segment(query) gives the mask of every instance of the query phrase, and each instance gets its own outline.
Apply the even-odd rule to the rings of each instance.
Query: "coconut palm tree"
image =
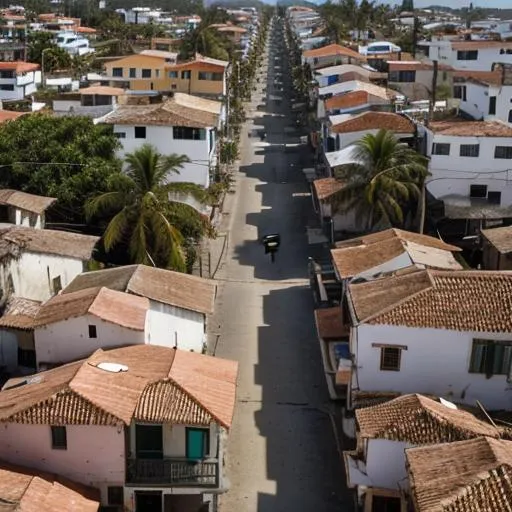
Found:
[[[331,200],[334,210],[340,213],[354,211],[357,217],[366,220],[368,232],[378,225],[393,226],[403,226],[406,213],[416,211],[420,208],[424,208],[423,193],[425,180],[428,174],[428,160],[408,146],[399,142],[392,132],[382,129],[376,134],[367,134],[355,144],[353,156],[356,163],[341,167],[336,177],[346,184],[341,190],[332,196]]]
[[[142,263],[182,271],[186,270],[186,255],[184,249],[184,236],[172,221],[183,216],[183,210],[187,210],[185,215],[195,222],[201,217],[200,221],[204,222],[202,215],[189,205],[171,200],[173,194],[191,194],[197,200],[205,202],[205,192],[201,187],[190,183],[167,183],[169,174],[175,174],[188,160],[187,156],[173,154],[166,156],[160,155],[151,144],[145,144],[141,148],[125,156],[126,169],[113,177],[108,191],[86,202],[86,214],[90,217],[105,217],[109,219],[103,237],[104,248],[108,252],[119,245],[127,247],[130,259],[134,263]]]

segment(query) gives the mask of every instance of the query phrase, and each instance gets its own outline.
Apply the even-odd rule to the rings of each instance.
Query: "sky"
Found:
[[[470,0],[414,0],[414,5],[419,8],[434,5],[444,6],[454,8],[469,7]],[[512,8],[512,0],[473,0],[474,7],[499,8]],[[390,5],[394,5],[401,2],[394,0],[386,0],[381,3],[386,3]],[[321,4],[323,0],[309,0],[314,3]]]

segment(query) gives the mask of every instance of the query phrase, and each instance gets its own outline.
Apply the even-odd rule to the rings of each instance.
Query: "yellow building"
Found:
[[[229,62],[198,56],[194,60],[176,64],[170,56],[176,55],[168,52],[153,50],[148,50],[140,54],[132,55],[105,64],[106,72],[104,77],[100,80],[102,84],[115,85],[125,84],[130,90],[153,90],[163,92],[181,92],[189,94],[216,97],[226,94],[226,72]]]

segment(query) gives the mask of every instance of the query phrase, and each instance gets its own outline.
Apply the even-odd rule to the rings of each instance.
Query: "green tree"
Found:
[[[367,134],[355,144],[354,159],[357,163],[342,167],[336,176],[345,185],[340,191],[333,195],[331,201],[335,210],[341,214],[353,210],[358,218],[366,219],[368,232],[377,225],[394,226],[403,226],[407,212],[417,214],[418,208],[423,206],[420,202],[425,180],[428,174],[428,163],[427,159],[406,145],[399,142],[392,132],[380,129],[377,134]]]
[[[187,266],[184,235],[176,225],[186,223],[185,219],[197,225],[204,225],[204,217],[189,205],[171,200],[173,193],[190,194],[200,201],[204,201],[205,193],[201,187],[190,183],[167,183],[169,174],[176,173],[189,160],[186,156],[174,155],[164,156],[158,153],[153,146],[146,144],[134,152],[127,155],[125,161],[127,165],[125,171],[118,173],[111,178],[108,191],[88,201],[85,208],[89,218],[107,216],[109,220],[103,238],[104,247],[108,252],[119,246],[127,248],[131,262],[149,264],[185,272]]]
[[[28,114],[14,121],[0,125],[0,186],[46,196],[56,197],[58,201],[54,214],[59,222],[82,223],[86,220],[83,209],[84,200],[106,190],[109,177],[120,169],[120,163],[114,156],[120,142],[113,136],[111,128],[103,125],[95,125],[90,117],[58,117],[42,114]]]

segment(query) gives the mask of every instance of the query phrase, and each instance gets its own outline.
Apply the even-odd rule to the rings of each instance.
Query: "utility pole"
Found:
[[[418,17],[414,12],[413,23],[412,45],[412,54],[414,58],[416,57],[418,38],[419,25],[419,21]]]
[[[429,112],[428,119],[429,123],[433,118],[434,112],[435,111],[437,82],[438,72],[438,61],[437,59],[433,61],[433,70],[431,90],[431,98],[429,104]]]

